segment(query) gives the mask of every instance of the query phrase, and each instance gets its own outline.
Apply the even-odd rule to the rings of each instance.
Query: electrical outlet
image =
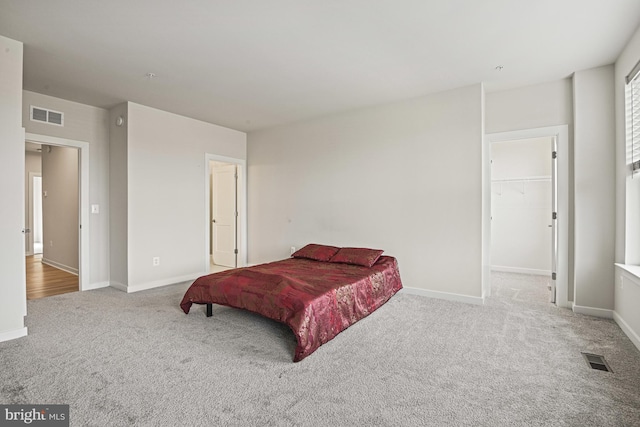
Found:
[[[51,241],[53,240],[49,241],[49,246],[52,247],[53,247],[53,241]]]
[[[160,258],[158,257],[153,257],[152,262],[153,262],[153,266],[159,266],[160,264]]]
[[[291,246],[290,249],[290,255],[294,255],[292,254],[295,253],[296,249],[295,246]]]
[[[620,289],[623,290],[624,288],[624,276],[620,275],[619,280],[620,278]]]

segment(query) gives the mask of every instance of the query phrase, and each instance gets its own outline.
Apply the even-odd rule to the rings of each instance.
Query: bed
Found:
[[[340,248],[323,245],[311,244],[294,253],[290,259],[216,273],[200,277],[187,290],[180,305],[183,311],[188,314],[193,304],[207,304],[207,317],[212,315],[213,303],[247,310],[288,325],[297,339],[294,362],[302,360],[345,329],[368,315],[385,303],[402,288],[397,260],[390,256],[383,256],[381,250],[361,248]]]

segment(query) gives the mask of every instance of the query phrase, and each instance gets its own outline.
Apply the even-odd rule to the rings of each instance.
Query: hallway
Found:
[[[42,254],[35,255],[26,257],[26,279],[27,299],[31,300],[71,292],[75,292],[79,290],[79,285],[78,276],[42,263]]]

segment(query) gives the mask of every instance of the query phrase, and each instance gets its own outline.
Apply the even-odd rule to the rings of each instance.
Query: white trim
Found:
[[[42,263],[66,272],[74,275],[78,276],[78,269],[76,268],[71,267],[64,264],[60,263],[47,259],[43,257],[41,261]]]
[[[603,318],[613,319],[613,310],[602,309],[598,308],[575,305],[574,303],[572,307],[573,312],[580,314]]]
[[[636,286],[640,286],[640,266],[615,263],[614,265],[618,267],[623,270],[623,274],[629,278],[631,282],[635,284]]]
[[[404,293],[432,298],[440,299],[459,302],[472,304],[477,305],[484,305],[484,298],[452,293],[443,292],[427,290],[418,288],[407,287],[403,287],[400,292]]]
[[[551,270],[545,270],[525,268],[514,267],[500,266],[493,266],[492,264],[491,269],[492,271],[513,273],[533,275],[547,276],[551,276]]]
[[[126,292],[127,292],[127,286],[119,282],[111,281],[110,283],[109,281],[109,286],[121,291]]]
[[[486,136],[489,143],[545,137],[557,137],[558,165],[557,187],[558,191],[558,258],[556,288],[556,306],[570,308],[573,297],[568,295],[569,247],[569,143],[568,125],[563,125],[554,126],[488,134]]]
[[[242,267],[247,265],[248,256],[247,248],[248,244],[247,233],[247,173],[246,160],[207,153],[205,153],[205,165],[204,169],[205,173],[205,193],[204,197],[205,209],[205,225],[204,248],[204,272],[210,272],[210,238],[211,234],[210,213],[210,177],[211,173],[210,162],[214,161],[232,164],[240,166],[241,183],[238,187],[238,212],[240,219],[238,223],[241,240],[239,242],[238,264],[237,267]]]
[[[128,293],[133,293],[165,286],[177,284],[184,282],[192,281],[208,273],[204,272],[200,272],[187,275],[170,278],[163,279],[155,281],[132,285],[127,286],[117,282],[111,282],[110,286]]]
[[[34,194],[33,185],[35,177],[42,177],[41,172],[28,171],[28,193],[27,208],[28,210],[27,215],[28,221],[27,227],[29,228],[28,245],[26,256],[31,256],[35,255],[34,234],[34,222],[33,213],[34,209],[33,202]]]
[[[624,320],[617,312],[613,311],[613,318],[614,320],[622,330],[640,351],[640,337]]]
[[[27,336],[27,327],[24,327],[19,329],[15,330],[8,331],[0,333],[0,342],[8,341],[26,336]]]
[[[92,290],[109,287],[110,285],[111,284],[107,281],[103,282],[89,283],[83,290],[85,291]]]
[[[80,165],[80,180],[79,221],[82,226],[79,232],[79,288],[81,291],[89,289],[90,267],[90,248],[89,244],[90,238],[89,234],[90,226],[89,186],[90,170],[90,145],[88,142],[29,133],[25,133],[25,141],[48,145],[74,147],[79,149]]]

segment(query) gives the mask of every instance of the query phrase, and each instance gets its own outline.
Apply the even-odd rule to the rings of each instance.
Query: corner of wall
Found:
[[[127,152],[128,136],[128,103],[126,102],[109,109],[109,204],[110,208],[109,225],[109,248],[110,260],[109,275],[112,286],[121,289],[113,283],[126,287],[128,282],[128,245],[127,241],[128,227],[128,156]]]

